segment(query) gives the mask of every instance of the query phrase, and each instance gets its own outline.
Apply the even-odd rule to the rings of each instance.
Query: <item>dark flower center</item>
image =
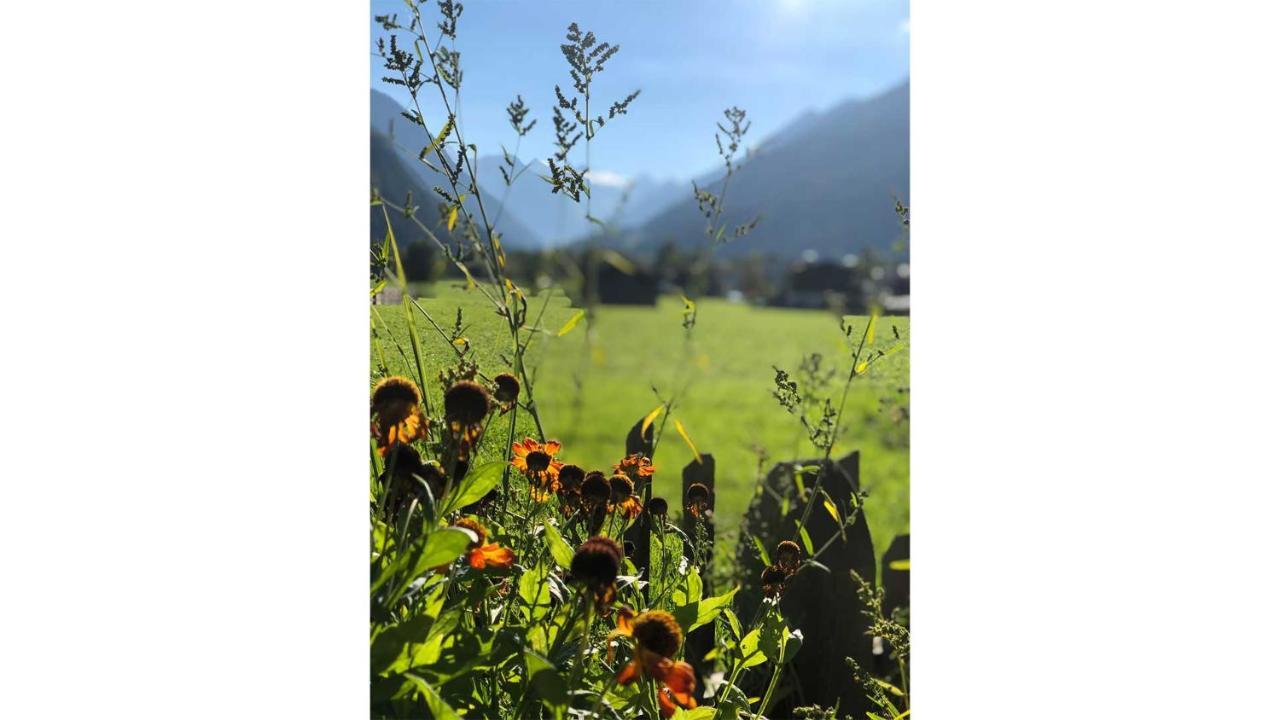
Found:
[[[618,503],[630,498],[634,490],[634,485],[628,477],[624,475],[619,474],[613,476],[610,480],[611,498],[613,502]]]
[[[482,386],[470,381],[460,381],[451,387],[445,394],[444,403],[445,414],[448,419],[466,425],[472,425],[480,423],[489,412],[489,397],[487,392]]]
[[[582,488],[582,493],[585,498],[597,502],[605,502],[610,498],[611,494],[609,482],[599,473],[593,473],[585,479]]]
[[[571,562],[570,572],[574,578],[593,589],[609,586],[616,580],[622,557],[622,551],[615,541],[608,538],[596,537],[588,540],[578,549]]]
[[[504,373],[499,375],[494,378],[495,388],[495,398],[501,402],[506,403],[514,402],[518,397],[520,387],[519,382],[513,375]]]
[[[681,639],[681,634],[678,626],[670,614],[660,612],[646,613],[636,620],[633,632],[634,638],[640,647],[668,658],[673,657],[678,650]]]
[[[549,467],[551,460],[551,456],[544,452],[540,451],[531,451],[526,457],[526,464],[530,471],[535,472],[543,472]]]

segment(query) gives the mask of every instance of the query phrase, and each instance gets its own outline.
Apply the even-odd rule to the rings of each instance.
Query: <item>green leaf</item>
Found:
[[[742,640],[739,645],[739,649],[740,653],[744,659],[742,667],[745,669],[765,663],[768,659],[759,647],[761,634],[761,630],[757,628],[748,633]]]
[[[446,516],[454,511],[478,501],[491,491],[501,480],[506,463],[502,461],[492,461],[471,469],[463,479],[453,490],[445,501],[440,516]]]
[[[688,710],[679,707],[671,720],[710,720],[716,716],[717,708],[710,706],[703,706]]]
[[[541,620],[547,613],[551,606],[550,582],[548,578],[548,570],[541,561],[535,566],[527,570],[521,575],[518,585],[519,598],[523,601],[521,611],[531,623]]]
[[[698,605],[697,618],[690,626],[690,630],[703,626],[715,620],[722,610],[731,605],[733,598],[740,587],[736,585],[733,589],[721,595],[701,600]]]
[[[574,329],[579,322],[585,315],[585,310],[578,310],[575,314],[571,316],[567,322],[561,327],[557,333],[558,338],[567,334]]]
[[[785,644],[781,661],[784,664],[793,660],[800,650],[803,642],[803,634],[798,628],[790,631],[785,640]]]
[[[555,526],[548,522],[544,524],[546,542],[553,558],[558,566],[565,569],[570,567],[574,553],[572,549]]]
[[[889,570],[902,571],[910,571],[910,563],[909,559],[898,559],[890,562],[888,566]]]
[[[812,557],[814,553],[813,543],[806,528],[800,526],[797,520],[797,525],[800,538],[806,550],[808,556]]]
[[[535,693],[558,717],[562,717],[569,701],[569,688],[566,680],[547,659],[536,653],[526,650],[525,658],[530,684]]]
[[[765,546],[759,537],[752,535],[752,539],[756,546],[761,560],[765,567],[772,565],[769,554]]]
[[[455,528],[446,528],[437,530],[419,538],[386,567],[371,587],[371,591],[375,591],[393,577],[405,573],[398,588],[407,587],[417,576],[436,567],[448,564],[459,557],[472,541],[472,536],[466,531]],[[397,597],[401,594],[399,589],[392,596]]]
[[[453,708],[441,698],[434,688],[424,679],[412,673],[405,673],[405,677],[413,683],[426,701],[429,710],[435,720],[463,720]]]

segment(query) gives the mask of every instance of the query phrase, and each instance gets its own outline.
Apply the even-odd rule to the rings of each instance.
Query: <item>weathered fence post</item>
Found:
[[[887,619],[892,619],[895,608],[910,608],[909,534],[895,536],[882,558],[880,572],[880,584],[884,591],[882,608]],[[899,669],[896,661],[890,658],[890,649],[887,643],[881,643],[876,668],[882,676],[889,677],[899,675]]]
[[[790,668],[799,685],[796,693],[779,701],[769,715],[785,718],[793,707],[809,704],[834,705],[839,701],[841,712],[860,717],[873,708],[853,680],[844,658],[851,657],[866,669],[872,667],[872,639],[865,634],[869,626],[857,597],[857,586],[849,574],[852,569],[869,582],[875,581],[877,562],[864,512],[861,507],[853,523],[844,530],[819,499],[805,526],[815,552],[830,544],[817,560],[822,565],[804,565],[787,581],[779,607],[789,626],[802,632],[804,641]],[[776,465],[764,480],[766,488],[751,501],[736,552],[743,588],[738,594],[740,613],[751,618],[763,598],[760,576],[764,566],[752,536],[758,537],[772,554],[779,541],[794,538],[805,500],[791,502],[784,515],[780,498],[795,496],[796,478],[807,493],[812,491],[818,471],[797,472],[802,467],[819,468],[821,458]],[[855,451],[837,461],[828,461],[822,471],[822,486],[844,518],[859,489],[859,454]],[[744,688],[750,696],[758,688]]]

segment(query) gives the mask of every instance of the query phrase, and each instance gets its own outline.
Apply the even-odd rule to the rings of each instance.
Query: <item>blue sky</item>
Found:
[[[757,143],[807,109],[822,110],[848,98],[874,94],[908,78],[908,0],[465,0],[457,37],[464,73],[461,114],[463,135],[485,155],[500,153],[500,142],[512,149],[515,138],[506,121],[505,105],[521,93],[539,123],[521,146],[522,159],[550,156],[553,138],[551,118],[556,83],[567,90],[571,85],[559,46],[570,21],[621,48],[593,84],[593,97],[611,102],[638,88],[643,91],[626,115],[607,125],[592,144],[592,168],[629,179],[643,173],[659,179],[685,179],[717,165],[713,126],[726,106],[739,105],[754,122],[747,141]],[[386,34],[372,14],[396,13],[405,25],[409,14],[402,0],[372,0],[371,39]],[[407,92],[381,82],[381,58],[371,57],[371,85],[407,103]],[[432,104],[422,109],[429,114],[440,106]]]

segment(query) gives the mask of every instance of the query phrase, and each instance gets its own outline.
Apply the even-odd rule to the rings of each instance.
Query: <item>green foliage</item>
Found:
[[[371,294],[389,286],[401,291],[401,308],[372,307],[371,380],[380,381],[371,396],[370,521],[370,693],[374,717],[649,718],[724,720],[771,710],[785,670],[804,649],[804,639],[770,599],[745,625],[734,610],[740,585],[724,581],[710,558],[726,544],[699,522],[681,531],[679,468],[690,461],[712,467],[694,444],[686,423],[718,460],[719,532],[731,531],[767,459],[762,439],[784,454],[806,438],[830,454],[838,444],[883,439],[884,486],[899,491],[905,482],[905,432],[880,418],[883,395],[906,382],[905,339],[888,350],[876,347],[873,316],[855,350],[828,316],[755,310],[720,302],[665,299],[656,310],[601,309],[590,287],[601,261],[626,276],[635,271],[620,254],[600,247],[587,254],[585,308],[574,311],[561,292],[528,295],[511,276],[491,200],[478,189],[475,146],[466,142],[456,113],[465,72],[455,42],[464,6],[451,0],[437,0],[438,16],[429,21],[420,0],[405,0],[412,18],[377,17],[389,36],[377,44],[389,82],[407,89],[413,104],[403,115],[417,131],[413,158],[444,181],[431,187],[434,206],[418,216],[425,193],[408,190],[402,206],[374,190],[372,211],[385,222],[385,235],[371,243]],[[592,113],[592,80],[619,50],[571,24],[562,47],[574,92],[555,91],[556,157],[549,159],[552,191],[591,202],[589,148],[601,127],[627,112],[638,90]],[[798,346],[814,358],[834,345],[852,358],[838,407],[826,397],[817,360],[804,360],[787,396],[802,423],[781,430],[767,396],[768,369],[790,363]],[[749,123],[732,107],[717,137],[727,170],[719,195],[694,189],[710,211],[709,237],[720,243],[725,191]],[[626,431],[642,418],[646,460],[624,466],[644,487],[615,476],[603,490],[559,472],[565,462],[610,474]],[[424,250],[452,266],[465,280],[465,289],[429,287],[438,297],[420,297]],[[690,673],[703,682],[717,662],[728,676],[713,698],[685,696]],[[855,674],[874,700],[907,694],[905,665],[901,690],[884,679]],[[533,128],[521,96],[507,110],[517,142]],[[754,674],[769,681],[762,698],[749,698],[739,681]],[[815,551],[802,525],[822,492],[819,484],[808,497],[798,532],[808,554]],[[894,533],[905,526],[905,505],[899,517],[886,512],[883,529]],[[640,509],[660,490],[672,511]],[[906,636],[890,636],[896,657],[906,662]],[[581,138],[586,162],[576,168],[569,154]],[[509,159],[502,175],[508,188],[520,174]],[[669,339],[675,316],[686,331],[681,342]],[[646,558],[634,554],[633,540],[648,542]],[[866,589],[862,599],[879,612],[876,593]],[[896,619],[875,626],[896,633]],[[625,539],[633,556],[619,557]],[[586,331],[570,334],[584,318]]]
[[[548,291],[529,300],[534,308],[549,303],[529,352],[529,363],[537,365],[538,409],[552,435],[573,449],[577,463],[598,468],[616,462],[622,434],[656,405],[648,382],[670,387],[676,368],[688,366],[696,380],[689,388],[679,412],[703,451],[715,454],[717,469],[717,532],[728,536],[729,546],[754,491],[761,449],[776,462],[800,455],[809,443],[803,427],[779,409],[770,392],[775,367],[796,367],[812,353],[838,358],[844,336],[829,314],[819,311],[749,307],[711,298],[699,300],[698,345],[690,362],[676,333],[684,304],[678,297],[661,299],[657,308],[610,306],[599,307],[594,330],[603,355],[584,363],[582,327],[557,340],[553,335],[577,312],[561,292]],[[900,352],[877,363],[874,371],[853,384],[846,409],[846,428],[835,444],[836,456],[858,448],[875,513],[868,517],[876,547],[887,547],[894,536],[908,531],[908,422],[896,419],[889,410],[905,401],[909,379],[909,352]],[[469,323],[466,333],[482,372],[489,377],[505,369],[506,327],[477,292],[437,284],[418,303],[435,317],[452,317],[460,307]],[[392,338],[406,343],[405,324],[390,308],[373,306],[370,312],[390,329],[370,348],[371,372],[376,372],[379,344],[392,374],[408,374],[410,368],[397,353]],[[656,452],[655,496],[679,497],[680,468],[692,459],[678,439]],[[425,346],[428,367],[442,367],[457,356],[439,337]],[[481,455],[494,458],[503,454],[502,439],[486,434]],[[517,422],[518,436],[537,435],[532,420],[522,413]],[[898,327],[905,340],[911,327],[909,318],[893,317],[881,321]],[[433,383],[426,392],[437,407],[443,390]],[[876,345],[892,342],[892,333],[881,332]],[[865,318],[851,318],[860,327]]]

